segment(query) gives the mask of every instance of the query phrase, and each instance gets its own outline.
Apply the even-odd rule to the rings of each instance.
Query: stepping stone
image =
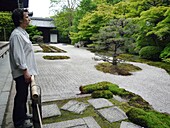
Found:
[[[122,120],[124,120],[128,118],[125,113],[125,112],[120,109],[117,107],[110,107],[112,108],[107,108],[98,110],[98,111],[104,118],[110,122],[110,123],[115,122]]]
[[[120,127],[121,128],[145,128],[143,127],[142,127],[133,123],[129,122],[122,121]]]
[[[113,98],[118,101],[121,102],[128,102],[128,100],[124,99],[119,96],[115,95],[113,95]]]
[[[56,104],[52,104],[50,105],[43,105],[42,108],[42,117],[45,118],[54,116],[58,116],[62,114],[61,113],[57,105]]]
[[[109,101],[106,99],[102,98],[99,98],[95,99],[91,99],[87,101],[91,104],[92,104],[92,106],[96,109],[100,109],[100,108],[113,106],[113,104]]]
[[[87,117],[83,118],[71,120],[61,122],[49,124],[43,125],[43,128],[101,128],[94,119],[93,117]]]
[[[66,110],[72,112],[80,114],[82,114],[85,109],[90,105],[82,102],[80,102],[73,100],[71,100],[62,107],[61,108],[62,110]]]

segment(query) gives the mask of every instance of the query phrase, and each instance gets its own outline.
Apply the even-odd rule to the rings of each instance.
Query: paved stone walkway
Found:
[[[42,112],[43,118],[46,118],[56,116],[62,116],[60,110],[64,110],[70,112],[78,114],[83,114],[83,112],[87,109],[90,104],[94,107],[94,111],[100,116],[101,116],[111,123],[119,121],[121,121],[121,127],[119,128],[141,128],[141,127],[130,122],[128,122],[122,121],[128,118],[123,110],[122,110],[118,107],[113,105],[109,100],[102,98],[98,98],[96,99],[92,99],[88,100],[89,104],[83,102],[85,102],[86,101],[80,102],[75,100],[71,100],[67,102],[64,106],[59,109],[57,105],[55,104],[43,105],[42,108]],[[93,117],[84,117],[86,118],[82,118],[64,121],[50,124],[44,124],[43,126],[46,128],[72,128],[70,127],[79,128],[101,128],[98,123],[97,123]],[[99,106],[101,107],[98,107]],[[132,126],[134,127],[131,127]]]
[[[3,117],[5,116],[6,107],[8,102],[8,98],[10,94],[11,85],[12,83],[12,79],[9,68],[8,57],[8,53],[6,56],[5,54],[3,58],[0,58],[0,128],[1,126],[3,121]]]

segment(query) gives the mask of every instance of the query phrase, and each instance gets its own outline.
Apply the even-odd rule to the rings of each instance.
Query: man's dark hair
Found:
[[[21,26],[20,25],[21,21],[22,21],[24,17],[23,13],[24,15],[24,12],[28,12],[28,10],[26,10],[28,9],[18,8],[14,10],[12,14],[12,19],[14,23],[15,27]]]

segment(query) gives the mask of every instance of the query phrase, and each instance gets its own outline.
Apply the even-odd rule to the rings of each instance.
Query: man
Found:
[[[34,52],[32,47],[32,43],[29,39],[29,35],[28,34],[25,30],[29,24],[30,22],[29,13],[27,9],[23,9],[19,8],[13,11],[12,17],[13,23],[14,21],[15,28],[11,34],[9,41],[10,45],[9,54],[10,59],[10,63],[13,79],[15,80],[16,86],[16,94],[14,100],[13,116],[13,120],[15,128],[31,128],[32,124],[27,121],[30,117],[27,114],[27,109],[26,105],[28,94],[28,86],[30,85],[31,79],[31,75],[37,75],[37,69],[35,61]]]

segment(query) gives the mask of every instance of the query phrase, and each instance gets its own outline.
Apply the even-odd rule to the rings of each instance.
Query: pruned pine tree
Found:
[[[135,31],[136,26],[132,24],[131,20],[129,19],[121,18],[119,19],[114,19],[109,22],[106,26],[101,28],[99,31],[99,33],[92,36],[91,40],[93,40],[96,45],[96,50],[99,51],[107,51],[107,53],[112,54],[112,62],[110,62],[114,65],[117,65],[117,59],[119,48],[126,45],[127,48],[128,43],[130,44],[134,41],[133,36],[131,36]]]

